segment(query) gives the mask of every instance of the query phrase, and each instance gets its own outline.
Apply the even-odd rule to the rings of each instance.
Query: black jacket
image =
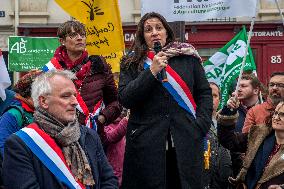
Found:
[[[210,142],[210,153],[211,151],[209,169],[205,169],[204,172],[204,179],[205,185],[204,189],[228,189],[229,187],[229,183],[228,178],[233,175],[232,174],[232,163],[230,154],[229,150],[226,149],[219,143],[217,135],[217,124],[212,123],[212,124],[207,136]]]
[[[7,140],[5,144],[3,166],[3,175],[4,187],[8,189],[67,189],[62,183],[59,183],[57,179],[25,144],[17,135],[13,134]],[[113,171],[107,160],[98,136],[94,131],[85,127],[81,127],[81,136],[79,141],[89,160],[90,165],[92,169],[92,173],[96,184],[94,189],[118,189],[118,182],[116,177],[114,176]]]
[[[165,189],[166,179],[166,163],[165,159],[166,155],[166,143],[168,132],[171,133],[176,150],[179,172],[181,183],[183,189],[198,189],[202,188],[203,150],[202,141],[210,126],[212,111],[212,94],[202,66],[195,57],[183,55],[169,59],[169,64],[183,79],[190,89],[196,103],[197,104],[196,119],[179,106],[170,94],[165,90],[160,82],[154,77],[149,69],[138,72],[133,65],[128,68],[121,68],[119,84],[119,100],[124,107],[131,108],[126,137],[127,138],[123,174],[122,189]]]

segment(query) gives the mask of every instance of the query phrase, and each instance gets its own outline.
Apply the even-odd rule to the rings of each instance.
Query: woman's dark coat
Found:
[[[121,107],[118,102],[117,95],[117,90],[111,70],[110,66],[103,62],[104,70],[103,72],[95,73],[89,73],[84,80],[80,92],[81,90],[81,95],[85,102],[90,112],[92,112],[94,108],[94,107],[99,101],[99,100],[103,99],[103,100],[105,107],[100,113],[101,114],[106,118],[106,124],[110,124],[111,123],[119,116],[121,111]],[[81,124],[84,124],[85,118],[85,116],[80,115],[79,120]]]
[[[5,146],[3,165],[3,180],[5,188],[10,189],[67,189],[62,183],[59,183],[57,179],[25,144],[18,136],[13,134],[7,140]],[[79,141],[89,160],[90,165],[92,169],[92,173],[96,184],[92,189],[118,189],[118,182],[116,177],[114,176],[113,171],[107,160],[105,155],[99,138],[95,131],[92,130],[85,127],[81,127],[81,136]]]
[[[129,69],[121,69],[119,87],[119,99],[122,105],[131,109],[130,117],[127,130],[126,139],[127,139],[122,186],[123,189],[165,189],[166,179],[166,143],[168,132],[172,135],[176,150],[178,166],[181,183],[183,189],[198,189],[202,188],[203,151],[203,138],[210,128],[212,111],[212,94],[202,66],[196,58],[192,56],[181,55],[183,56],[174,57],[169,60],[169,64],[183,79],[189,87],[197,105],[196,115],[196,119],[179,106],[169,93],[163,88],[161,83],[154,77],[149,69],[143,71],[139,73],[132,64]]]

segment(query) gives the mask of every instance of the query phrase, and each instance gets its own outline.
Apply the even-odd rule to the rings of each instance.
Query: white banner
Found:
[[[251,17],[255,16],[257,0],[141,0],[141,14],[143,15],[149,12],[155,12],[159,13],[165,17],[167,21],[173,22],[174,21],[205,21],[208,19],[216,18],[233,17],[241,17],[246,16]]]
[[[5,89],[9,87],[11,84],[11,82],[9,76],[4,60],[1,50],[0,48],[0,103],[6,99]]]

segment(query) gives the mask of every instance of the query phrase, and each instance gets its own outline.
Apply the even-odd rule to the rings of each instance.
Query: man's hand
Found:
[[[235,93],[236,92],[232,93],[232,97],[227,101],[227,106],[228,108],[234,110],[232,109],[237,109],[239,107],[240,103]]]

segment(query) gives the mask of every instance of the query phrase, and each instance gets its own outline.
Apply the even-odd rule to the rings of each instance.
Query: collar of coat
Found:
[[[248,145],[246,155],[244,159],[242,168],[239,173],[236,179],[230,178],[229,180],[233,183],[241,183],[245,181],[245,179],[248,169],[251,165],[253,160],[254,159],[258,149],[266,137],[271,133],[273,129],[271,127],[264,125],[260,125],[256,126],[252,126],[248,135]],[[264,183],[277,176],[283,173],[284,171],[284,145],[282,145],[279,150],[273,157],[267,166],[266,166],[264,171],[259,181],[258,180],[258,184],[260,184]]]

